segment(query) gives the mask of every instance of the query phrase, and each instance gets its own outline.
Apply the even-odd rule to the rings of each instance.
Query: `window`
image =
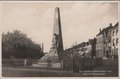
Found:
[[[105,45],[105,40],[104,43]]]
[[[108,50],[109,50],[110,53],[111,51],[111,47],[110,46]]]
[[[118,33],[118,28],[116,31],[116,36]]]
[[[116,40],[116,47],[118,44],[118,37]]]
[[[114,49],[112,49],[112,55],[114,55]]]
[[[118,55],[118,48],[116,48],[116,52]]]
[[[114,35],[114,30],[113,32],[113,37]]]
[[[111,41],[111,37],[109,36],[108,41],[110,44]]]
[[[114,54],[116,54],[116,49],[114,47]]]
[[[115,46],[114,40],[116,39],[113,39],[113,46]]]

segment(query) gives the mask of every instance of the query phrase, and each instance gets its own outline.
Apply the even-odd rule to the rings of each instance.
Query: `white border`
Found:
[[[88,3],[93,2],[91,3],[98,2],[98,3],[101,2],[99,3],[107,2],[105,3],[109,2],[113,3],[111,2],[120,2],[120,1],[54,1],[50,0],[52,1],[0,1],[1,2],[5,2],[6,3],[10,2],[11,3],[15,3],[13,2],[18,3],[18,2],[21,3],[59,3],[57,2],[61,3],[65,2],[63,3],[74,3],[79,2],[84,3],[82,2]]]
[[[106,2],[104,3],[112,2],[110,3],[114,2],[117,2],[118,4],[118,19],[120,24],[120,13],[119,15],[120,11],[120,1],[0,1],[0,3],[79,3],[77,2],[84,3],[82,2],[89,3],[97,3],[95,2],[101,3]],[[89,79],[87,78],[91,79],[95,78],[93,79],[120,79],[120,72],[119,72],[119,75],[118,77],[2,77],[2,62],[1,60],[0,63],[0,67],[1,65],[0,70],[1,70],[0,73],[0,79],[22,79],[20,78],[25,79],[44,79],[42,78],[46,79],[50,78],[48,79],[57,79],[55,78],[60,79],[58,78],[63,79],[67,78],[72,79],[74,78],[79,79],[80,78],[85,79]],[[120,49],[120,38],[119,39],[118,49]],[[1,54],[0,53],[0,58],[2,61],[2,56],[1,58],[2,54],[1,56],[2,52],[2,51],[0,48]],[[120,50],[118,50],[118,55],[120,56]],[[119,67],[120,66],[120,61],[119,60]],[[0,44],[2,43],[0,39]],[[118,27],[119,31],[120,32],[120,27],[119,29]],[[119,38],[120,37],[120,33],[119,33]],[[120,57],[118,57],[118,59],[120,59]],[[119,68],[119,70],[120,71],[120,67]],[[0,37],[2,40],[1,36]],[[1,45],[0,46],[1,48]]]

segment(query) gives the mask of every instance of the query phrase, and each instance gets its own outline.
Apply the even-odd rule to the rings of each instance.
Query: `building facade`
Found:
[[[94,38],[95,39],[90,39],[86,42],[83,42],[70,48],[65,50],[64,53],[64,54],[68,54],[70,56],[74,56],[75,53],[79,54],[79,56],[82,56],[84,53],[84,57],[93,58],[91,57],[95,56],[96,45],[95,47],[96,43],[96,39]]]
[[[96,37],[96,57],[99,58],[100,58],[104,56],[104,52],[103,47],[104,49],[103,40],[103,35],[101,31],[100,32]]]
[[[104,49],[103,53],[104,51],[103,55],[104,53],[104,58],[110,58],[110,53],[111,53],[110,49],[111,47],[110,42],[111,44],[110,39],[111,41],[111,35],[110,31],[113,27],[111,23],[110,24],[110,25],[104,29],[102,30],[104,30],[103,33],[103,51]]]
[[[100,28],[100,31],[96,36],[94,39],[91,39],[86,42],[83,42],[70,48],[64,51],[70,53],[71,55],[71,56],[76,52],[80,54],[81,55],[84,53],[86,57],[92,58],[96,57],[97,58],[109,59],[107,58],[117,59],[118,57],[118,23],[117,23],[113,26],[110,22],[109,26],[106,26],[108,27],[102,29],[102,31]]]
[[[101,30],[100,30],[99,34],[96,35],[97,42],[96,45],[96,57],[101,58],[99,57],[105,58],[109,58],[110,56],[110,50],[109,52],[110,48],[109,50],[110,46],[110,43],[109,45],[111,37],[109,30],[110,31],[112,29],[112,25],[110,22],[110,25],[108,27],[104,28]]]
[[[118,58],[118,23],[117,23],[113,26],[110,22],[110,25],[108,27],[104,28],[101,30],[100,31],[96,36],[96,57],[99,58],[110,58],[114,59]]]
[[[110,56],[112,59],[117,59],[118,57],[118,23],[116,23],[112,29],[110,31],[111,38],[110,43],[111,41],[111,48],[110,46],[111,51]]]

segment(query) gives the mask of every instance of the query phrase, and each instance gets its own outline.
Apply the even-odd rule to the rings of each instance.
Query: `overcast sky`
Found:
[[[55,7],[59,7],[60,9],[61,20],[62,30],[63,40],[64,44],[64,48],[68,48],[72,46],[75,42],[80,43],[96,36],[97,33],[99,33],[99,28],[103,28],[108,26],[110,22],[111,23],[116,24],[118,20],[118,3],[116,2],[56,2],[58,3],[54,2],[0,2],[0,6],[1,6],[0,12],[2,15],[0,20],[3,20],[1,21],[2,27],[1,32],[4,32],[16,30],[16,29],[22,31],[22,32],[27,34],[29,38],[30,38],[34,41],[40,44],[41,43],[43,42],[44,44],[44,50],[48,52],[51,46],[52,36],[53,32],[54,18]]]

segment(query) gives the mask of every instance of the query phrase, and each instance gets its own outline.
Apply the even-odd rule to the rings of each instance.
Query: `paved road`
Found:
[[[68,71],[56,69],[52,69],[38,68],[23,67],[3,67],[2,70],[2,76],[5,77],[89,77],[87,76],[92,77],[104,76],[102,77],[106,76],[110,76],[108,77],[112,76],[116,76],[115,75],[111,75],[115,73],[109,73],[103,72],[105,73],[101,72],[103,73],[93,73],[92,71],[92,73],[88,71],[86,72],[73,73],[72,71]]]
[[[32,68],[28,67],[30,68],[16,67],[3,67],[2,70],[2,76],[7,77],[60,77],[64,76],[63,77],[68,76],[72,76],[72,75],[70,75],[74,73],[71,71],[66,71],[55,69],[50,69],[36,68]],[[76,75],[80,76],[82,74],[78,73],[73,75]]]
[[[39,68],[25,67],[3,67],[3,70],[14,71],[26,71],[30,72],[28,71],[37,72],[49,72],[62,73],[74,73],[72,71],[68,71],[57,69],[51,69],[43,68]]]

